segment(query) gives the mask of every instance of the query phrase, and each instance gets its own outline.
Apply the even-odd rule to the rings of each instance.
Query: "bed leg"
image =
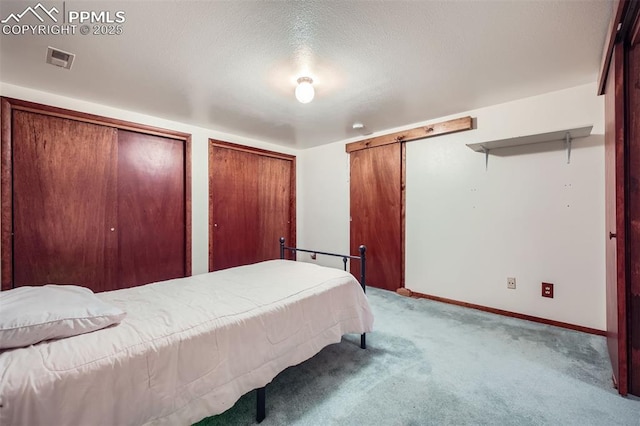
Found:
[[[265,419],[266,415],[266,409],[265,404],[266,398],[265,389],[266,391],[266,386],[257,389],[257,402],[256,421],[259,423]]]
[[[361,336],[361,345],[360,345],[362,349],[366,349],[366,333],[362,333]]]

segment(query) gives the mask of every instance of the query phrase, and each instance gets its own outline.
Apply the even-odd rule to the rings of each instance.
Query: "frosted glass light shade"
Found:
[[[315,92],[312,84],[313,80],[308,77],[302,77],[297,80],[298,84],[295,90],[296,99],[300,102],[304,104],[311,102],[313,100]]]

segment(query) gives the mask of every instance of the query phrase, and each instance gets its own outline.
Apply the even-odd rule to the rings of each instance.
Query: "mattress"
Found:
[[[215,272],[98,294],[100,298],[125,310],[128,314],[120,324],[91,333],[0,352],[0,425],[94,425],[189,424],[227,410],[246,392],[267,385],[278,373],[311,357],[329,344],[339,342],[344,334],[372,331],[373,318],[368,302],[358,282],[347,272],[303,262],[275,260]]]

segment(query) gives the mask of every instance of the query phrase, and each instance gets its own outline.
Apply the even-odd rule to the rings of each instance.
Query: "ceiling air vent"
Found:
[[[67,69],[71,69],[72,64],[75,58],[75,54],[69,53],[49,46],[47,50],[47,56],[46,63]]]

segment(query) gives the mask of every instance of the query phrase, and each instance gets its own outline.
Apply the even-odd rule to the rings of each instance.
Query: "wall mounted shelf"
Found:
[[[468,147],[477,152],[481,152],[485,154],[486,163],[488,166],[488,156],[490,151],[496,149],[518,146],[536,144],[557,141],[564,141],[567,152],[567,163],[570,164],[571,146],[572,139],[589,136],[592,130],[593,125],[582,127],[538,134],[504,139],[471,144],[467,144]]]

